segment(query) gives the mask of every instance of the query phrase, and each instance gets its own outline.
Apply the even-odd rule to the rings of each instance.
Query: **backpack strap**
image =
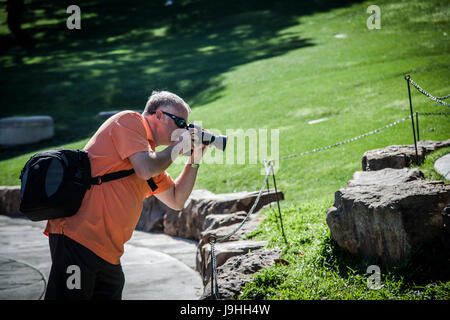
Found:
[[[153,178],[151,178],[147,180],[147,182],[149,186],[152,190],[154,192],[158,187],[154,181]]]
[[[124,170],[107,174],[106,174],[102,176],[92,177],[91,180],[91,184],[94,185],[100,185],[104,182],[107,182],[119,179],[130,175],[134,173],[134,169],[129,169],[131,170]]]
[[[104,182],[107,182],[115,180],[126,177],[134,173],[134,169],[129,169],[131,170],[124,170],[107,174],[106,174],[102,176],[92,177],[91,180],[91,185],[100,185]],[[154,191],[158,188],[157,184],[154,182],[153,178],[151,178],[147,180],[147,182],[151,189]]]

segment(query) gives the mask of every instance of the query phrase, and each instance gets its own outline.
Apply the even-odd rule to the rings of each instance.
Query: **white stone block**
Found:
[[[0,119],[0,147],[11,147],[21,145],[34,143],[54,137],[54,125],[53,118],[49,116],[30,116],[28,117],[13,117]]]

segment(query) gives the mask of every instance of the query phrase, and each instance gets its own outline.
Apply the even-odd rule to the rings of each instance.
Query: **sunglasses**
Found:
[[[187,124],[185,120],[181,118],[167,112],[161,111],[164,114],[168,116],[173,119],[176,125],[180,128],[186,128],[187,126]],[[153,114],[157,112],[155,112],[150,112],[150,114]]]

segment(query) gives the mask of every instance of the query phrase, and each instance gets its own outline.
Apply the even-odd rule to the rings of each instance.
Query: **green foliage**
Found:
[[[288,266],[277,264],[262,270],[255,275],[252,281],[246,284],[239,298],[244,299],[314,299],[349,300],[368,299],[372,300],[385,299],[407,300],[414,299],[450,299],[450,262],[448,258],[448,249],[436,243],[430,243],[415,250],[408,260],[401,265],[392,267],[384,266],[375,259],[366,259],[352,255],[339,247],[332,238],[324,222],[325,213],[330,204],[324,201],[320,205],[313,201],[283,209],[283,218],[286,222],[285,229],[289,245],[284,247],[278,227],[279,221],[273,211],[266,209],[264,213],[266,218],[256,231],[249,236],[254,239],[269,239],[269,247],[283,247],[282,258],[289,262]],[[381,269],[381,289],[369,289],[368,284],[369,274],[366,269],[371,265],[378,265]]]

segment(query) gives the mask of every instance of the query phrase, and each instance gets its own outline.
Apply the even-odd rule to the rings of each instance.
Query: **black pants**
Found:
[[[122,296],[122,292],[125,280],[121,265],[113,265],[102,259],[90,250],[66,236],[58,234],[49,234],[49,241],[52,263],[45,298],[47,300],[89,300],[93,299],[114,300],[120,300]]]

